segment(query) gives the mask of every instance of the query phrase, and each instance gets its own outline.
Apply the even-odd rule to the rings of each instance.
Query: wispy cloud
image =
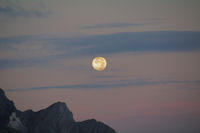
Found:
[[[51,11],[46,9],[44,6],[40,7],[33,8],[27,9],[29,8],[24,8],[21,4],[20,6],[20,1],[18,4],[13,2],[9,3],[11,2],[5,2],[4,5],[0,5],[0,15],[8,16],[13,17],[38,17],[40,18],[47,17],[53,13]]]
[[[168,31],[164,31],[162,32],[137,32],[121,33],[106,35],[94,36],[81,40],[80,44],[86,44],[91,46],[83,50],[77,52],[85,55],[98,54],[107,54],[123,52],[149,52],[147,51],[156,52],[161,52],[184,51],[193,51],[200,50],[200,32],[182,32]]]
[[[0,68],[7,68],[15,66],[30,66],[27,64],[40,64],[41,60],[43,60],[42,62],[64,58],[68,58],[82,56],[95,56],[105,54],[110,54],[126,52],[166,52],[189,51],[200,51],[200,32],[185,32],[165,31],[162,32],[139,32],[121,33],[104,35],[100,35],[84,37],[69,38],[59,37],[48,37],[26,36],[16,37],[0,38]]]
[[[200,84],[200,80],[191,81],[187,80],[176,80],[158,81],[153,81],[141,80],[129,81],[125,80],[121,80],[121,81],[108,82],[96,83],[76,84],[68,85],[48,86],[37,87],[29,88],[8,89],[5,91],[28,91],[39,90],[56,89],[94,89],[92,90],[101,89],[107,89],[118,88],[134,86],[140,86],[157,85],[175,84]]]
[[[153,24],[151,23],[106,23],[102,24],[98,24],[87,26],[81,27],[84,29],[96,29],[111,28],[121,28],[135,26],[139,26]]]
[[[125,52],[146,52],[150,51],[152,52],[156,52],[189,51],[195,51],[200,50],[200,32],[187,32],[165,31],[159,31],[157,32],[129,32],[104,35],[100,35],[84,37],[76,38],[72,39],[66,38],[53,38],[47,39],[48,43],[51,44],[56,44],[58,45],[60,50],[62,49],[75,48],[74,52],[71,54],[78,55],[90,55],[109,54]]]
[[[151,22],[164,22],[164,21],[168,19],[163,17],[162,18],[160,17],[161,18],[155,17],[151,17],[153,18],[145,18],[144,20]]]

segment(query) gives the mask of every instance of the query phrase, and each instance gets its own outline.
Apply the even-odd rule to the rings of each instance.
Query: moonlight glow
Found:
[[[102,71],[106,68],[107,64],[106,59],[102,57],[95,57],[92,62],[92,66],[95,70],[100,71]]]

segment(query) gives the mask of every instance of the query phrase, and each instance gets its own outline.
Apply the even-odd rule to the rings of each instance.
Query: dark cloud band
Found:
[[[46,38],[39,37],[33,36],[35,37],[28,36],[20,37],[0,38],[0,49],[2,53],[5,50],[10,50],[14,49],[15,53],[18,52],[23,53],[23,51],[16,51],[19,50],[14,47],[21,44],[26,45],[26,42],[35,42],[32,44],[28,43],[27,45],[33,45],[37,44],[37,45],[41,43],[41,51],[45,49],[47,52],[51,53],[53,51],[59,54],[50,54],[38,56],[33,57],[29,59],[8,59],[0,58],[0,69],[4,68],[15,67],[22,67],[25,63],[25,66],[30,66],[29,64],[33,65],[38,64],[42,62],[54,60],[64,58],[71,58],[79,56],[96,56],[104,54],[110,54],[126,52],[169,52],[192,51],[200,51],[200,32],[187,32],[165,31],[160,31],[158,32],[136,32],[122,33],[103,35],[90,36],[86,37],[72,38],[46,37]],[[40,49],[37,49],[38,54]],[[30,46],[27,46],[28,49]],[[31,57],[31,55],[28,56]]]

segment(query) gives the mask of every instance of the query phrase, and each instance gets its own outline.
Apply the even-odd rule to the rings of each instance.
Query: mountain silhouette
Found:
[[[0,133],[116,133],[115,130],[105,124],[101,122],[99,122],[94,119],[84,121],[80,122],[76,122],[73,117],[73,113],[71,112],[65,103],[61,102],[57,102],[51,105],[45,109],[43,109],[37,112],[31,111],[33,110],[28,110],[23,112],[17,109],[12,101],[7,98],[4,91],[0,87]]]

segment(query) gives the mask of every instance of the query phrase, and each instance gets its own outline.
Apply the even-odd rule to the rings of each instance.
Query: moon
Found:
[[[92,62],[92,66],[95,70],[100,71],[102,71],[106,68],[107,64],[106,59],[102,57],[95,57]]]

